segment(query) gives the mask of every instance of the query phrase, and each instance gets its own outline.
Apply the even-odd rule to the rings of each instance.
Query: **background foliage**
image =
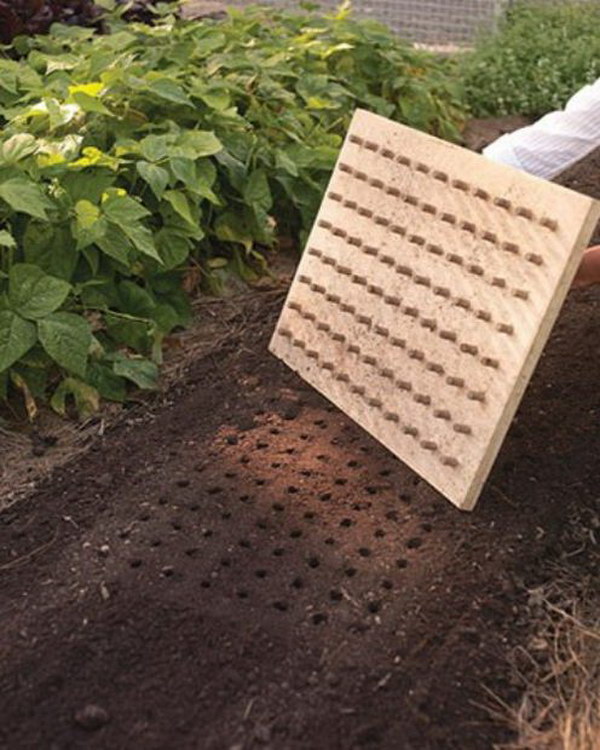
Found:
[[[482,37],[474,53],[465,56],[459,70],[464,83],[467,100],[475,117],[515,114],[538,116],[563,106],[571,95],[584,85],[595,81],[600,75],[600,4],[593,2],[545,4],[534,3],[517,3],[509,9],[496,34]]]
[[[111,33],[99,37],[93,29],[54,24],[48,36],[17,37],[0,62],[0,398],[17,388],[33,416],[37,401],[49,394],[52,406],[62,414],[73,399],[81,414],[95,410],[100,397],[123,400],[127,382],[150,388],[155,382],[164,337],[190,319],[187,293],[196,285],[217,293],[232,273],[250,282],[264,269],[264,249],[275,245],[281,234],[301,242],[313,219],[353,110],[358,105],[446,138],[454,138],[463,115],[459,91],[442,61],[403,45],[379,24],[356,22],[343,10],[335,16],[302,16],[258,9],[232,10],[226,22],[184,22],[163,5],[153,26],[123,22],[116,13],[109,20]]]

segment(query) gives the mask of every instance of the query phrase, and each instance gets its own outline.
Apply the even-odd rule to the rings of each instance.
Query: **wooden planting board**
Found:
[[[355,114],[269,349],[460,508],[472,510],[571,283],[583,251],[600,216],[600,204],[577,193],[489,161],[479,155],[361,110]]]

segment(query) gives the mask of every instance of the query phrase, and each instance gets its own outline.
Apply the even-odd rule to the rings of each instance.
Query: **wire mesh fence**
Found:
[[[509,6],[515,4],[515,0],[353,0],[352,7],[357,16],[375,19],[386,24],[402,37],[414,42],[436,45],[464,45],[474,42],[480,33],[493,30],[498,21]],[[315,0],[322,9],[336,9],[342,0]],[[299,0],[267,0],[277,5],[299,8]],[[537,0],[537,2],[556,3],[566,0]]]

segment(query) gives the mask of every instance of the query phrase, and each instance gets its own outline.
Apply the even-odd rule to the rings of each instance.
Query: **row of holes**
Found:
[[[395,380],[394,373],[390,368],[380,367],[378,359],[372,355],[362,354],[359,346],[355,344],[346,344],[346,337],[342,334],[333,330],[329,324],[317,321],[315,315],[311,312],[303,310],[301,305],[291,300],[287,306],[299,314],[302,318],[309,321],[318,330],[329,336],[332,340],[345,345],[346,351],[350,354],[355,354],[362,363],[375,369],[378,376],[386,380],[393,381],[399,390],[409,393],[413,391],[413,386],[411,382],[404,379]],[[439,364],[427,361],[422,351],[417,349],[408,349],[408,357],[422,363],[427,370],[441,376],[445,374],[444,368]],[[465,386],[465,379],[455,376],[447,376],[445,382],[449,385],[462,390]],[[485,399],[484,391],[467,390],[466,395],[469,400],[484,403]],[[431,406],[431,396],[419,393],[413,393],[413,400],[417,403],[427,406]],[[450,412],[445,409],[434,409],[434,417],[442,420],[453,421]],[[463,424],[452,425],[457,433],[471,434],[471,428]],[[407,344],[404,340],[392,338],[392,345],[405,349]],[[320,365],[322,369],[333,371],[334,367],[333,363],[322,361]],[[292,334],[289,329],[282,329],[280,335],[290,338]],[[336,379],[346,380],[345,376]],[[310,355],[314,359],[312,351]]]
[[[454,214],[439,211],[435,206],[410,194],[402,194],[397,188],[385,185],[380,179],[369,179],[368,183],[374,187],[381,187],[388,194],[399,198],[409,205],[413,206],[434,217],[439,216],[440,220],[455,228],[464,230],[512,255],[517,257],[521,257],[521,249],[516,243],[508,241],[500,241],[495,233],[485,230],[480,230],[471,222],[459,221]],[[395,224],[385,216],[378,214],[366,207],[358,205],[357,201],[345,200],[341,194],[334,191],[329,191],[328,198],[341,204],[366,218],[372,218],[376,224],[390,228],[392,232],[404,236],[407,231],[405,227]],[[528,262],[538,266],[543,265],[543,259],[541,255],[534,253],[526,253],[523,257]],[[413,235],[415,244],[423,245],[427,244],[425,238]],[[430,251],[440,255],[440,248],[436,245],[430,245]],[[364,173],[352,170],[355,177]]]
[[[397,424],[403,434],[419,441],[419,445],[423,450],[439,454],[438,444],[431,440],[425,439],[419,440],[420,433],[416,426],[408,424],[401,424],[400,416],[395,412],[386,409],[381,399],[369,395],[364,386],[353,382],[347,373],[339,372],[334,374],[335,367],[332,363],[321,361],[318,351],[307,349],[305,341],[293,337],[292,333],[287,329],[278,329],[279,335],[290,340],[292,346],[298,348],[308,358],[314,360],[323,369],[331,372],[335,380],[345,385],[351,394],[361,397],[371,408],[382,411],[384,420]],[[459,466],[458,460],[450,456],[440,455],[440,462],[445,466],[455,468]],[[464,434],[470,434],[471,430],[468,426],[460,425],[454,425],[455,431],[462,432],[457,427],[466,429]]]
[[[380,255],[376,249],[365,246],[364,252],[375,256],[384,264],[394,268],[397,273],[411,278],[416,285],[421,286],[434,295],[447,299],[462,309],[484,322],[492,323],[492,315],[489,311],[482,309],[474,310],[469,300],[464,297],[453,297],[447,287],[432,285],[430,277],[416,274],[411,267],[401,263],[396,263],[390,255]],[[388,303],[400,307],[400,298],[385,295],[382,288],[377,286],[368,284],[366,277],[353,274],[350,268],[337,262],[333,257],[326,255],[320,250],[311,246],[308,250],[309,255],[319,258],[324,265],[332,267],[338,274],[350,277],[351,282],[366,287],[370,293],[384,298]],[[510,335],[514,334],[514,326],[503,322],[496,324],[496,331]],[[319,223],[323,226],[324,222]]]
[[[491,203],[495,206],[504,210],[509,213],[527,220],[536,222],[554,233],[558,228],[557,221],[545,216],[537,217],[532,209],[522,206],[513,204],[510,200],[502,197],[492,197],[490,193],[474,186],[463,180],[452,178],[445,172],[433,169],[428,165],[392,151],[372,141],[363,139],[355,135],[350,135],[350,142],[356,145],[363,146],[374,153],[380,153],[382,157],[392,160],[399,164],[417,172],[427,175],[464,193],[469,194],[487,203]]]
[[[407,306],[402,307],[396,297],[384,297],[384,302],[398,307],[402,314],[420,322],[421,326],[432,333],[436,333],[442,340],[457,344],[461,353],[475,357],[479,357],[479,349],[476,345],[465,342],[459,342],[456,332],[446,329],[438,329],[438,323],[434,318],[422,317],[417,307]],[[326,301],[339,306],[340,310],[353,316],[357,322],[371,328],[373,327],[373,320],[371,316],[358,313],[353,305],[341,302],[340,295],[329,293],[325,287],[319,284],[313,283],[312,278],[301,273],[298,277],[298,283],[308,284],[312,292],[324,295]],[[482,356],[478,359],[484,366],[491,367],[495,369],[499,369],[499,360],[486,356]],[[390,335],[388,329],[375,325],[375,332],[385,337]],[[512,329],[505,332],[512,334]],[[419,359],[425,359],[423,354]],[[372,288],[367,285],[367,289]]]
[[[494,287],[505,289],[507,285],[506,278],[494,276],[490,278],[485,276],[485,269],[477,263],[464,263],[464,258],[457,253],[446,251],[438,244],[427,242],[426,238],[413,234],[407,234],[407,228],[396,224],[391,224],[385,217],[377,216],[378,223],[385,221],[393,233],[402,236],[406,236],[409,243],[422,248],[427,252],[438,257],[444,257],[451,263],[466,268],[467,272],[479,278]],[[324,219],[318,220],[318,226],[331,232],[333,236],[341,238],[349,245],[360,249],[366,254],[374,257],[378,257],[381,262],[388,265],[395,265],[395,260],[391,255],[381,254],[379,249],[364,242],[362,238],[356,235],[349,235],[343,228],[336,226]],[[356,201],[343,200],[341,205],[356,211],[361,215],[372,214],[370,210],[357,205]],[[520,288],[512,288],[512,295],[523,300],[529,299],[529,292]],[[411,268],[404,265],[399,267],[404,275],[410,277],[417,276]]]

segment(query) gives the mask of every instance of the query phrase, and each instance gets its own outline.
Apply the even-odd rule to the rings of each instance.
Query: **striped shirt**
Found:
[[[551,179],[595,149],[600,146],[600,78],[594,84],[583,87],[569,100],[564,110],[553,112],[546,115],[532,125],[502,136],[483,150],[483,154],[490,160],[508,165],[542,178]]]

